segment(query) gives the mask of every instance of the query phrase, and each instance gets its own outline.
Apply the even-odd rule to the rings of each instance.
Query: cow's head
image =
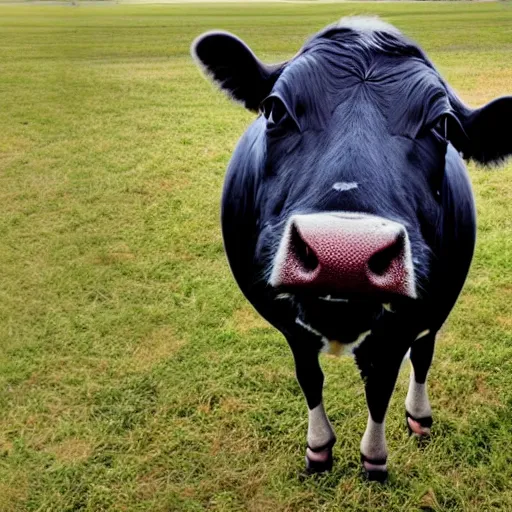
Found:
[[[332,301],[366,297],[386,302],[389,297],[411,299],[421,297],[431,269],[437,231],[443,212],[443,181],[448,160],[460,167],[461,157],[487,164],[502,160],[512,151],[511,132],[503,126],[512,115],[512,97],[501,98],[478,110],[472,110],[463,105],[418,46],[406,38],[395,28],[376,18],[345,18],[312,37],[294,58],[287,62],[271,66],[263,64],[241,40],[228,33],[212,32],[199,37],[193,45],[193,54],[204,70],[223,91],[259,115],[242,140],[247,154],[237,158],[251,158],[258,182],[254,200],[258,215],[259,236],[257,256],[265,270],[268,283],[277,291],[312,294]]]

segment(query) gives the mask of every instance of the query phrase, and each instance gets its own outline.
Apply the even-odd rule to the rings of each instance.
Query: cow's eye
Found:
[[[435,133],[444,140],[448,140],[448,133],[447,135],[448,127],[448,117],[447,115],[443,115],[438,118],[438,119],[432,128]]]
[[[284,119],[287,114],[286,108],[281,100],[277,98],[269,98],[268,101],[263,104],[263,114],[266,119],[269,126],[276,125],[280,123]]]
[[[281,98],[274,96],[269,96],[262,102],[260,110],[262,114],[267,120],[267,129],[271,132],[275,133],[284,131],[289,128],[298,127],[298,123],[294,116],[290,112],[288,108]]]

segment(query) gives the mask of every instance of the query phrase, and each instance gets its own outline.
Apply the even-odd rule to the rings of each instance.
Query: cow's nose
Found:
[[[410,245],[406,229],[402,224],[372,215],[344,213],[320,213],[293,216],[287,225],[276,256],[270,280],[272,286],[311,288],[319,292],[334,293],[366,294],[390,293],[415,298],[416,294]]]

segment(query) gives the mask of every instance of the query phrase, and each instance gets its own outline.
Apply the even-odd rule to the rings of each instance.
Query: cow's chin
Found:
[[[294,300],[298,312],[296,322],[303,328],[319,335],[328,340],[336,340],[343,344],[348,344],[353,342],[364,332],[371,330],[374,323],[386,310],[392,307],[388,302],[384,304],[375,298],[354,296],[350,297],[331,294],[322,294],[317,296],[307,295],[295,295]]]

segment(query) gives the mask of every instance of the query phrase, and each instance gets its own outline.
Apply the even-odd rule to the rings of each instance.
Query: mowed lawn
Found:
[[[479,214],[478,248],[468,284],[440,338],[430,381],[435,420],[432,442],[422,447],[407,437],[402,409],[409,369],[404,368],[388,414],[389,485],[363,483],[359,473],[359,444],[367,416],[362,384],[352,360],[323,358],[326,377],[325,404],[338,434],[334,472],[325,477],[302,480],[297,476],[303,465],[307,415],[285,340],[253,312],[234,284],[224,257],[218,219],[222,179],[235,142],[254,116],[222,97],[200,76],[189,55],[189,44],[200,32],[217,27],[239,34],[268,62],[291,57],[309,35],[345,14],[378,13],[421,43],[446,78],[473,107],[512,91],[512,7],[508,4],[293,4],[125,6],[0,6],[0,510],[5,511],[212,511],[451,510],[471,511],[512,510],[512,162],[500,170],[471,167]]]

